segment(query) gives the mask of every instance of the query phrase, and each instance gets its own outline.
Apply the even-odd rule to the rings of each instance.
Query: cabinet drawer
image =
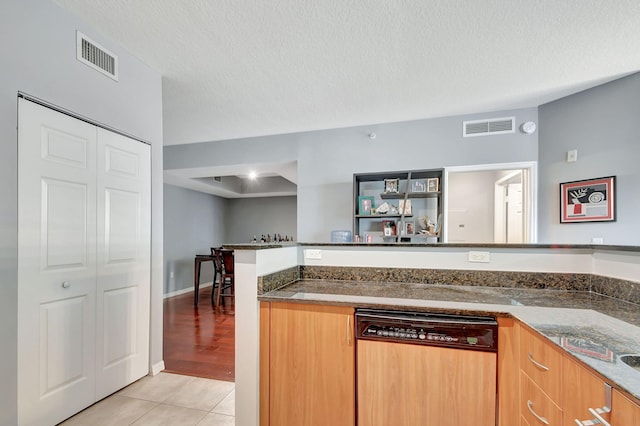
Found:
[[[562,410],[521,370],[520,375],[521,399],[520,412],[526,423],[532,426],[560,426],[562,423]]]
[[[521,334],[520,367],[551,399],[559,405],[562,403],[561,399],[562,354],[549,342],[544,338],[521,326]]]
[[[589,412],[589,408],[596,408],[603,407],[607,404],[606,399],[606,391],[607,387],[604,381],[593,375],[576,361],[566,356],[563,360],[563,390],[562,405],[565,424],[575,424],[575,420],[582,420],[593,419],[593,415]],[[604,415],[605,419],[609,416]]]

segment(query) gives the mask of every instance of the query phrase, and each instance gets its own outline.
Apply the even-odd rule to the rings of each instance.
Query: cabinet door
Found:
[[[613,389],[612,396],[612,411],[610,415],[611,423],[612,426],[635,426],[640,425],[640,406],[624,396],[619,392]]]
[[[355,422],[355,349],[353,330],[353,309],[342,307],[280,303],[273,303],[271,308],[270,359],[269,395],[270,399],[270,424],[276,426],[330,425],[335,426],[345,425],[353,426]]]
[[[403,426],[426,425],[455,426],[495,426],[496,354],[483,352],[407,344],[358,340],[357,390],[358,396],[358,426]]]
[[[583,421],[593,419],[593,415],[590,414],[589,408],[596,408],[605,406],[605,392],[606,384],[572,359],[565,357],[563,360],[563,385],[562,389],[563,397],[564,424],[568,426],[576,425],[575,420]],[[606,420],[607,415],[603,415]]]

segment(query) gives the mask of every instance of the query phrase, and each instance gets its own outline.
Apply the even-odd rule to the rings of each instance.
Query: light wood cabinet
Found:
[[[575,426],[575,420],[583,421],[593,419],[594,416],[589,412],[589,408],[595,409],[603,407],[607,404],[606,399],[606,394],[607,384],[602,380],[594,375],[575,361],[566,356],[563,358],[563,383],[562,390],[563,398],[564,424],[567,426]],[[606,421],[608,414],[603,414]]]
[[[339,426],[353,426],[355,422],[355,345],[353,325],[353,308],[291,303],[271,303],[268,311],[263,303],[261,310],[261,425],[284,426],[324,425]],[[268,329],[263,325],[269,323]],[[264,412],[268,408],[268,414]]]
[[[636,426],[640,425],[640,405],[639,405],[627,398],[618,391],[614,389],[612,393],[612,411],[610,415],[611,425],[614,426]]]
[[[589,410],[610,406],[612,412],[599,414],[613,426],[640,426],[640,405],[613,388],[610,399],[606,396],[611,389],[605,381],[538,333],[515,321],[514,326],[510,327],[509,320],[502,320],[499,337],[503,339],[499,347],[499,425],[504,426],[519,423],[514,420],[514,416],[520,416],[519,425],[524,426],[552,426],[556,425],[575,426],[578,419],[586,424],[598,424]],[[515,414],[507,404],[512,398],[508,395],[513,392],[513,380],[508,377],[500,377],[514,369],[514,363],[511,354],[518,346],[519,378],[519,408]],[[511,343],[507,339],[515,339],[520,341]]]
[[[562,426],[562,402],[561,398],[562,380],[562,353],[550,343],[541,336],[524,326],[519,325],[519,350],[520,382],[519,411],[523,419],[531,426]]]
[[[530,425],[553,426],[560,426],[562,423],[562,411],[555,401],[552,400],[525,372],[521,370],[520,375],[521,397],[521,414]]]
[[[561,404],[562,362],[563,356],[559,349],[554,346],[543,337],[525,327],[520,326],[520,368],[557,404]]]

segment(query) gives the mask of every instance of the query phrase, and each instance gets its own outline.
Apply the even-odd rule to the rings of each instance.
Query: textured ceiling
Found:
[[[535,106],[640,69],[640,0],[535,0],[411,0],[268,0],[54,0],[163,74],[164,142],[168,145],[239,138]]]

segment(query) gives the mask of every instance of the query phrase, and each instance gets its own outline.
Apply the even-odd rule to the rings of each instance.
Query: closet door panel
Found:
[[[96,127],[28,101],[19,100],[18,163],[18,413],[20,424],[56,424],[95,401],[95,303],[96,281],[96,150]]]
[[[150,149],[147,145],[98,128],[98,174],[97,178],[98,204],[98,243],[97,254],[98,264],[97,301],[97,395],[99,399],[112,393],[147,374],[149,370],[149,354],[150,246]]]

